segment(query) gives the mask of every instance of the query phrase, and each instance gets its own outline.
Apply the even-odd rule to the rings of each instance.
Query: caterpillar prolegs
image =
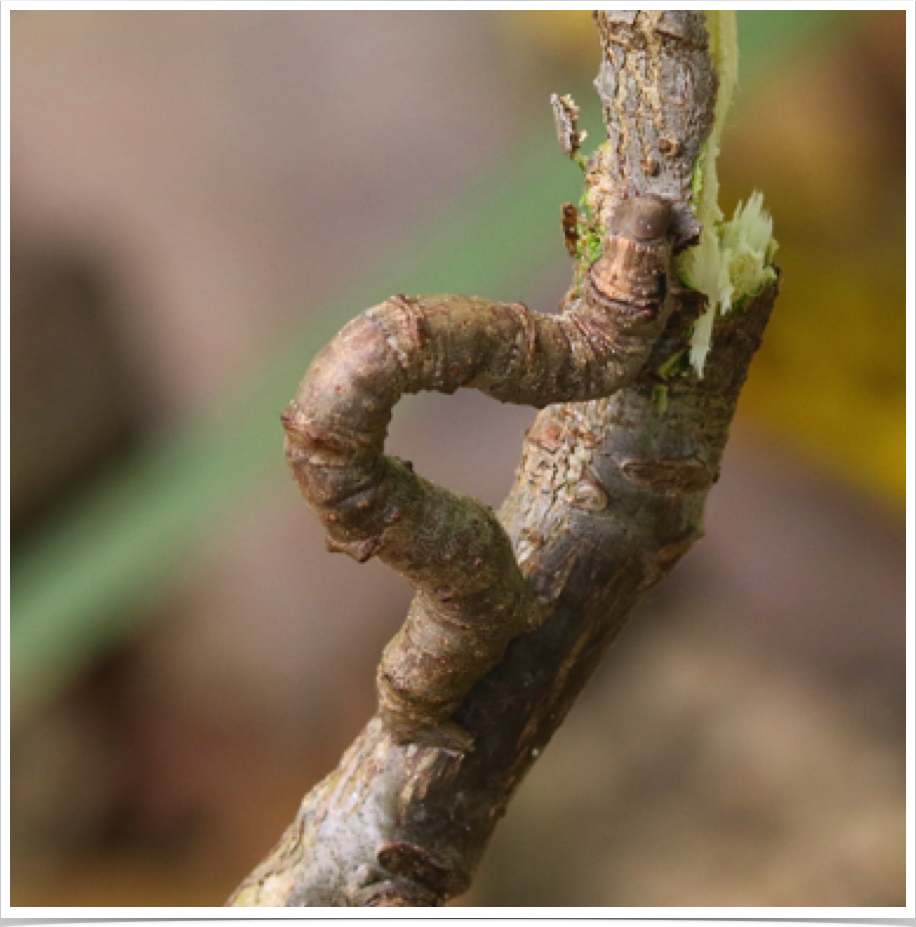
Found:
[[[560,316],[531,312],[526,306],[453,295],[393,297],[350,322],[315,359],[283,416],[287,459],[305,500],[326,526],[329,550],[346,552],[360,563],[375,555],[412,582],[418,593],[403,627],[385,649],[378,672],[379,714],[397,741],[422,743],[462,752],[472,747],[472,736],[450,720],[468,691],[499,662],[510,640],[536,624],[539,607],[517,565],[510,541],[491,509],[422,479],[405,463],[383,452],[393,408],[403,394],[474,387],[501,401],[541,408],[554,403],[604,398],[635,380],[672,311],[667,295],[671,261],[671,205],[654,196],[624,199],[615,210],[603,244],[603,255],[590,267],[581,296]]]

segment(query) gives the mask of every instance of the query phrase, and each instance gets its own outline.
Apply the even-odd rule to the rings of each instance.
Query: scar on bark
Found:
[[[410,581],[419,593],[402,628],[385,649],[377,675],[380,716],[397,742],[426,744],[461,753],[472,748],[470,734],[449,720],[472,687],[499,662],[509,641],[537,624],[540,605],[523,577],[504,529],[489,508],[422,479],[409,465],[383,452],[393,408],[404,393],[475,388],[501,401],[542,408],[553,403],[604,399],[637,378],[672,311],[668,282],[671,270],[673,206],[657,196],[643,195],[621,201],[615,209],[600,257],[590,268],[582,295],[559,317],[531,312],[526,306],[451,295],[392,298],[358,316],[317,356],[284,415],[287,459],[304,498],[327,529],[329,550],[345,552],[361,563],[375,555]],[[598,492],[580,501],[590,509],[607,502]]]

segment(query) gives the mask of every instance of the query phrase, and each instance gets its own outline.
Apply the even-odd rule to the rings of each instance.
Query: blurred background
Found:
[[[592,80],[600,54],[588,12],[12,12],[12,904],[27,906],[217,906],[276,841],[308,787],[330,770],[374,707],[373,665],[403,616],[410,590],[381,567],[331,556],[285,469],[279,416],[312,356],[347,319],[394,292],[467,291],[553,311],[569,279],[559,204],[579,197],[581,176],[555,142],[548,94],[571,91],[583,106],[588,152],[602,137]],[[905,18],[904,12],[740,12],[743,76],[721,158],[726,212],[758,186],[774,214],[784,283],[777,313],[752,373],[708,514],[707,537],[635,619],[518,795],[464,906],[892,906],[904,904]],[[413,399],[399,407],[389,446],[434,479],[498,505],[509,488],[531,411],[504,407],[471,393]]]

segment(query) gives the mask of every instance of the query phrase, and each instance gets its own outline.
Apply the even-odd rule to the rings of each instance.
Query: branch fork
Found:
[[[563,234],[577,262],[572,289],[560,316],[541,315],[521,305],[453,295],[393,297],[357,317],[317,356],[283,417],[288,462],[305,500],[326,527],[329,547],[362,562],[376,556],[408,579],[418,591],[404,625],[384,651],[378,673],[379,708],[332,773],[309,793],[280,843],[229,899],[232,906],[379,907],[437,906],[464,892],[509,801],[636,606],[702,535],[705,498],[717,475],[738,395],[776,299],[776,273],[733,314],[719,319],[703,376],[682,363],[705,301],[677,281],[672,254],[699,233],[691,208],[693,171],[711,131],[718,83],[705,17],[733,15],[683,11],[597,11],[603,54],[598,84],[609,140],[587,163],[588,221],[602,237],[601,253],[576,247],[577,222],[567,215]],[[464,387],[541,410],[528,434],[514,487],[499,513],[427,481],[385,450],[387,426],[401,395],[428,390],[449,393]],[[574,132],[572,103],[561,112],[563,127]],[[667,396],[663,414],[656,397],[660,386]]]

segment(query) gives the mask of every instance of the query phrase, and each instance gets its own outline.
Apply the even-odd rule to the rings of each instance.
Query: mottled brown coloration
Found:
[[[716,473],[700,461],[668,459],[669,460],[632,460],[624,462],[621,467],[622,474],[634,483],[651,491],[661,493],[698,492],[707,490],[715,480]]]
[[[670,271],[669,206],[650,196],[623,201],[605,240],[604,253],[591,269],[584,298],[558,318],[532,312],[524,306],[456,296],[396,297],[356,318],[316,359],[283,417],[289,463],[306,500],[327,526],[329,550],[345,552],[360,563],[376,555],[411,581],[419,592],[402,629],[386,649],[378,673],[380,713],[398,740],[467,751],[472,741],[450,718],[474,683],[497,664],[510,640],[537,623],[539,607],[519,570],[511,544],[493,513],[478,503],[426,482],[400,461],[382,454],[393,407],[403,394],[431,390],[449,393],[460,387],[474,387],[502,401],[542,407],[561,401],[582,401],[607,396],[631,382],[644,365],[671,311],[665,282]],[[594,491],[581,504],[595,507]]]
[[[581,143],[585,138],[585,133],[579,132],[578,121],[580,110],[571,96],[565,95],[552,94],[551,101],[558,140],[562,151],[572,159],[578,154]]]
[[[576,257],[578,252],[579,242],[579,216],[577,207],[571,203],[564,203],[561,209],[562,225],[565,246],[568,254],[572,257]]]
[[[386,843],[378,850],[377,857],[379,864],[394,875],[426,885],[437,895],[450,897],[460,894],[468,888],[470,883],[470,876],[458,869],[454,863],[419,846],[398,842]]]
[[[618,234],[568,314],[549,321],[520,307],[452,297],[393,300],[361,317],[315,362],[286,418],[289,460],[309,503],[323,519],[333,540],[362,557],[366,541],[421,589],[407,623],[386,654],[381,673],[396,670],[389,709],[370,721],[333,772],[308,795],[279,846],[241,886],[229,904],[237,906],[437,906],[464,890],[512,796],[637,604],[701,536],[705,497],[718,469],[738,396],[773,306],[777,287],[769,286],[718,325],[702,381],[689,370],[669,380],[667,412],[659,416],[650,375],[685,352],[701,306],[696,295],[658,282],[670,251],[636,239],[652,233],[666,203],[674,203],[674,237],[693,233],[687,202],[691,165],[710,128],[717,84],[708,56],[703,14],[676,10],[596,13],[605,55],[600,83],[612,145],[591,161],[589,201],[601,229],[616,215]],[[477,504],[430,485],[381,452],[390,409],[402,393],[414,389],[455,389],[466,384],[508,401],[545,406],[528,434],[513,490],[496,518]],[[475,740],[468,753],[404,741],[397,729],[417,706],[404,701],[419,694],[418,726],[434,733],[450,722]],[[462,663],[479,640],[500,655],[485,674]],[[652,209],[630,217],[617,207],[635,194],[650,194]],[[466,565],[497,558],[485,589]],[[491,646],[507,627],[526,632]],[[658,160],[659,172],[643,171],[647,157]]]
[[[671,245],[665,236],[671,224],[672,212],[670,204],[648,197],[621,201],[611,216],[610,240],[627,242],[627,246],[607,250],[589,274],[586,283],[585,298],[595,304],[621,302],[653,312],[665,304],[670,269]]]
[[[619,200],[635,192],[652,193],[676,204],[674,222],[676,250],[698,241],[699,227],[689,207],[690,179],[695,160],[712,126],[718,79],[708,54],[708,38],[703,17],[689,11],[605,11],[594,13],[602,43],[602,63],[595,84],[602,101],[609,139],[589,176],[590,202],[600,227],[606,227]]]

